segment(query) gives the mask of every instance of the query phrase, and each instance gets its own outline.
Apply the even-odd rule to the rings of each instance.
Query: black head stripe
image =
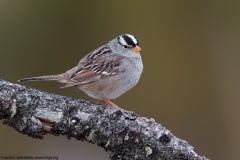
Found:
[[[124,40],[125,40],[127,44],[132,46],[133,47],[134,47],[139,44],[135,44],[132,39],[128,36],[126,35],[124,35],[122,36]]]
[[[117,37],[117,39],[118,43],[122,45],[120,41],[120,37]]]

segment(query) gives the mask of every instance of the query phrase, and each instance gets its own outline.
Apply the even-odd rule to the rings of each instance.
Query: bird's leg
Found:
[[[106,98],[104,98],[103,101],[113,107],[119,110],[119,107],[111,101]]]
[[[113,107],[118,111],[121,110],[119,111],[123,111],[122,112],[125,116],[125,111],[127,113],[131,113],[129,114],[135,113],[131,111],[127,111],[119,107],[114,103],[106,98],[105,98],[101,101],[103,101],[107,104],[108,104]]]

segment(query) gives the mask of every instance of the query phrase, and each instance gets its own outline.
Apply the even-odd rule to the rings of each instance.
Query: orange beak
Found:
[[[142,49],[138,46],[134,46],[136,47],[132,48],[132,51],[135,52],[140,52]]]

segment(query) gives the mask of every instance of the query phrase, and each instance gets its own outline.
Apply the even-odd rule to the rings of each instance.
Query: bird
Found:
[[[110,100],[117,98],[135,86],[138,82],[143,71],[143,66],[142,59],[140,54],[141,48],[140,48],[138,39],[134,36],[129,34],[124,34],[115,38],[107,43],[87,54],[80,60],[77,66],[61,74],[34,77],[26,78],[18,80],[19,82],[34,81],[56,81],[62,83],[60,88],[64,88],[74,86],[86,93],[89,96],[96,99],[101,100],[113,107],[119,107]]]

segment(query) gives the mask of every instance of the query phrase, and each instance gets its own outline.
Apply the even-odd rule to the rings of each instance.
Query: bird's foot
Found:
[[[109,105],[119,110],[120,109],[116,104],[109,100],[105,98],[104,97],[103,102],[104,102]]]
[[[131,114],[135,113],[132,111],[128,111],[121,108],[111,101],[105,98],[104,97],[103,102],[104,102],[108,105],[109,105],[115,108],[117,112],[118,111],[121,111],[123,113],[127,113]]]

